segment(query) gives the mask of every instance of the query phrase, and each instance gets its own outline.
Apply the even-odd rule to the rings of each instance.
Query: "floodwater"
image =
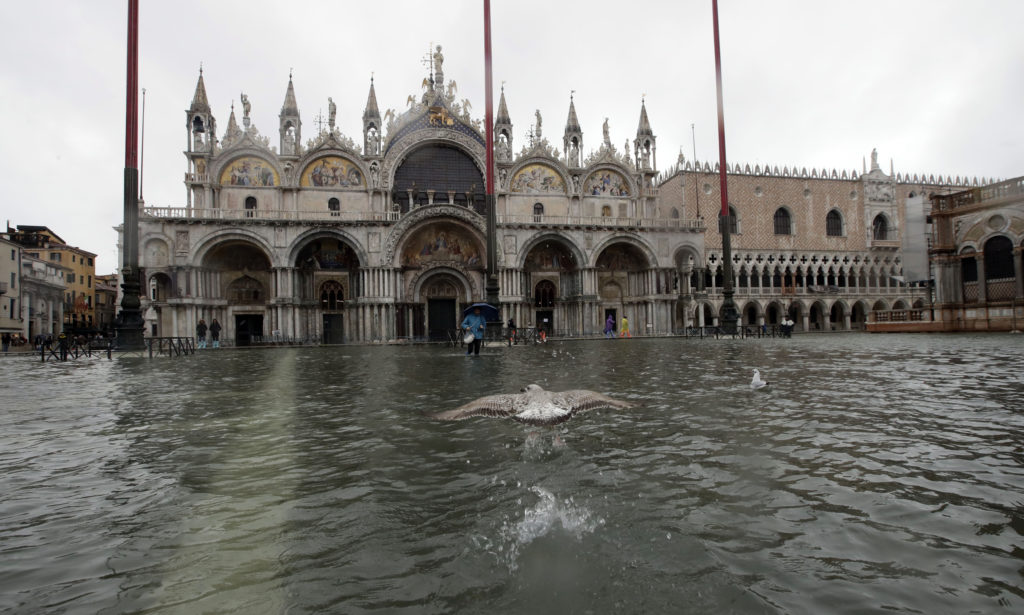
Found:
[[[1024,336],[839,334],[763,340],[629,339],[486,348],[478,358],[441,346],[291,348],[208,351],[191,358],[84,360],[62,364],[10,358],[0,363],[0,611],[24,613],[867,613],[981,613],[1024,612]],[[514,392],[532,381],[552,390],[588,387],[637,404],[636,409],[585,413],[551,431],[491,417],[447,423],[425,417],[486,394]],[[772,385],[767,391],[751,391],[748,384],[755,366]]]

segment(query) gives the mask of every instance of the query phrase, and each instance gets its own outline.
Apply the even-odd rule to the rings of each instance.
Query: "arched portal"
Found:
[[[236,345],[248,345],[263,335],[268,304],[274,299],[271,290],[274,286],[270,259],[261,248],[244,239],[230,239],[217,244],[205,254],[202,260],[202,267],[206,271],[203,282],[203,296],[216,300],[212,306],[200,306],[198,317],[205,318],[209,325],[216,319],[222,328],[220,336],[223,343],[233,339]]]
[[[472,302],[470,285],[463,272],[441,266],[427,270],[417,281],[414,290],[414,301],[403,313],[406,319],[412,322],[399,323],[403,330],[409,330],[414,337],[437,341],[447,341],[455,338],[456,331],[462,319],[461,311]]]
[[[554,237],[540,239],[527,252],[523,265],[524,273],[532,290],[533,304],[528,316],[538,329],[544,328],[549,336],[556,331],[567,331],[573,328],[569,323],[579,323],[581,317],[577,306],[569,302],[581,295],[582,281],[575,251],[561,239]]]
[[[629,320],[631,331],[646,332],[646,308],[641,299],[649,289],[649,278],[644,274],[649,267],[649,259],[639,246],[625,241],[616,241],[601,250],[595,264],[598,287],[601,296],[600,315],[614,312],[619,323],[624,316]]]
[[[447,340],[461,320],[458,306],[471,300],[482,300],[485,267],[484,260],[484,241],[476,229],[458,220],[445,216],[436,218],[410,229],[405,235],[397,250],[401,273],[400,283],[404,288],[406,301],[396,306],[395,312],[397,336],[420,339]]]
[[[753,301],[749,301],[744,307],[742,311],[742,325],[753,326],[758,324],[758,318],[760,313],[758,304]]]
[[[310,337],[319,336],[325,344],[340,344],[346,342],[351,333],[357,330],[356,313],[349,310],[352,299],[361,296],[360,275],[361,263],[355,250],[343,239],[335,236],[325,235],[311,240],[298,251],[294,264],[296,268],[296,294],[305,307],[306,317],[303,321]]]
[[[842,302],[836,301],[831,308],[829,318],[829,325],[832,330],[841,330],[846,328],[845,321],[846,312],[845,307]]]
[[[828,325],[824,316],[824,307],[819,301],[815,301],[811,306],[809,314],[809,323],[811,331],[828,331]]]
[[[851,316],[851,327],[858,330],[863,330],[866,328],[868,308],[865,302],[862,300],[854,304]]]

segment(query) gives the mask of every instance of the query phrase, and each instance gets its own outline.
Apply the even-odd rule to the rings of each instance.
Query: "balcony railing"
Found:
[[[637,217],[589,216],[560,216],[539,214],[541,215],[498,215],[498,224],[518,225],[588,226],[593,227],[663,228],[669,228],[699,231],[704,229],[704,221],[697,219],[652,219]]]
[[[325,210],[321,211],[303,211],[256,209],[238,210],[233,209],[207,208],[202,209],[181,207],[147,207],[143,209],[143,214],[150,217],[166,219],[171,218],[207,220],[229,220],[236,221],[253,220],[347,222],[363,222],[367,221],[388,222],[397,221],[401,216],[398,212],[345,212]]]
[[[185,207],[144,207],[143,214],[154,218],[167,219],[223,220],[234,221],[259,220],[325,222],[394,222],[409,214],[398,211],[378,212],[310,211],[255,209],[189,208]],[[672,229],[704,231],[704,221],[700,219],[653,219],[636,217],[587,216],[537,215],[499,215],[497,222],[504,225],[532,225]]]
[[[1020,177],[948,195],[939,195],[932,198],[932,212],[938,212],[949,211],[999,199],[1024,196],[1024,177]]]
[[[873,311],[869,317],[873,319],[873,322],[881,323],[886,322],[928,322],[932,321],[930,309],[916,308],[914,309],[892,310]]]
[[[928,289],[924,288],[902,286],[880,287],[842,287],[838,286],[780,287],[742,287],[738,286],[733,288],[736,296],[753,297],[769,296],[788,297],[798,296],[807,297],[852,296],[875,295],[897,295],[926,298]],[[713,289],[709,287],[702,291],[691,293],[695,298],[720,297],[723,289],[719,287]]]

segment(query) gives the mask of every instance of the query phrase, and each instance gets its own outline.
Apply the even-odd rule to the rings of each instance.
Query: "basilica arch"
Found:
[[[345,234],[334,230],[322,230],[307,234],[295,243],[290,253],[291,291],[298,312],[296,316],[298,334],[303,337],[320,339],[326,344],[340,344],[358,336],[361,314],[356,308],[358,299],[363,295],[361,274],[366,260],[356,248],[358,244]]]
[[[237,345],[247,345],[264,336],[271,324],[269,316],[268,307],[273,300],[275,287],[270,254],[264,247],[248,238],[243,238],[236,235],[228,235],[208,242],[202,247],[199,271],[199,301],[197,318],[205,318],[209,325],[216,319],[222,328],[221,339],[231,341]]]
[[[641,241],[629,236],[619,236],[611,238],[595,251],[594,269],[602,316],[613,313],[619,322],[624,315],[629,320],[631,331],[641,335],[653,328],[654,315],[649,297],[656,292],[652,287],[655,256]]]
[[[548,335],[558,332],[583,331],[584,315],[582,299],[584,282],[581,264],[586,262],[583,252],[568,238],[552,233],[540,233],[527,241],[520,253],[521,289],[528,300],[517,305],[518,321],[528,325],[532,322],[536,328],[545,330]]]
[[[484,236],[474,226],[456,217],[435,216],[422,219],[419,224],[407,229],[396,247],[394,265],[399,271],[399,300],[396,306],[396,327],[399,336],[426,337],[435,341],[446,339],[450,332],[458,327],[462,310],[475,300],[482,300],[486,261]]]

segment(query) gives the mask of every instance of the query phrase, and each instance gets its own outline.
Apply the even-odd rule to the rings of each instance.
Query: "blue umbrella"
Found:
[[[469,306],[463,310],[463,317],[473,312],[473,310],[479,308],[486,321],[491,322],[501,321],[500,311],[496,307],[484,302],[478,302]]]

